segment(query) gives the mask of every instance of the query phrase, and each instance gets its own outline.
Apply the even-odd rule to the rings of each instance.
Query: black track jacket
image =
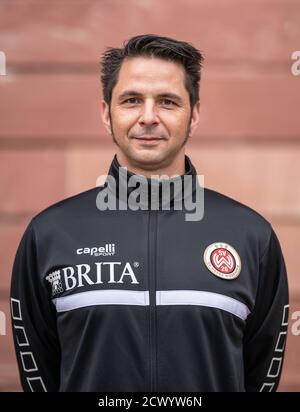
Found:
[[[166,210],[119,210],[99,210],[96,200],[99,193],[107,188],[107,180],[102,187],[96,187],[52,205],[32,218],[22,238],[14,261],[11,289],[11,313],[15,347],[23,391],[137,391],[141,392],[238,391],[275,391],[278,385],[283,362],[288,320],[288,290],[286,270],[279,242],[269,222],[249,207],[212,190],[204,189],[204,217],[198,221],[186,221],[184,210]],[[115,154],[108,173],[116,179],[116,190],[121,186],[119,174],[121,167]],[[187,155],[185,174],[192,177],[193,187],[197,177],[195,169]]]

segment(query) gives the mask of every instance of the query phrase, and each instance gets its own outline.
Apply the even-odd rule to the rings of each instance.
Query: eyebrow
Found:
[[[119,101],[123,100],[125,98],[130,96],[141,97],[143,96],[143,94],[134,90],[124,90],[126,91],[122,92],[118,98]],[[177,102],[182,104],[183,102],[182,98],[178,95],[174,93],[168,92],[164,93],[161,93],[157,95],[160,98],[168,98],[176,100]]]

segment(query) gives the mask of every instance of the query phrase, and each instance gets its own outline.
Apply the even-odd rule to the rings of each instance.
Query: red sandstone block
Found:
[[[191,158],[199,175],[204,175],[204,185],[225,194],[253,208],[262,214],[278,218],[292,217],[299,220],[300,200],[300,186],[295,183],[295,178],[298,174],[298,165],[300,161],[300,148],[296,145],[279,145],[269,143],[249,144],[239,144],[222,142],[216,143],[210,142],[201,143],[201,138],[198,139],[199,145],[195,144],[193,137],[187,148],[187,153]]]
[[[105,177],[108,173],[109,167],[115,153],[115,147],[110,136],[107,136],[103,141],[98,143],[87,146],[73,147],[66,151],[66,163],[65,167],[66,173],[66,195],[69,196],[89,189],[101,184],[100,179],[101,176]]]
[[[15,256],[19,243],[27,225],[29,222],[29,218],[27,219],[22,219],[22,221],[17,220],[15,221],[2,221],[0,224],[0,243],[2,246],[0,249],[0,260],[1,264],[0,273],[0,293],[6,292],[9,290],[10,286],[12,267]]]
[[[300,279],[299,275],[298,254],[298,245],[300,237],[300,225],[295,223],[276,223],[278,224],[273,224],[273,226],[279,239],[284,256],[288,274],[289,288],[290,295],[295,297],[296,296],[300,297]],[[298,310],[300,310],[300,306],[299,304]]]
[[[62,150],[49,149],[43,150],[36,149],[28,150],[4,150],[0,152],[0,163],[5,171],[2,175],[0,189],[0,212],[8,215],[21,214],[30,214],[36,212],[61,199],[64,194],[64,155]]]
[[[1,96],[0,103],[1,121],[0,138],[34,138],[38,140],[42,140],[54,137],[58,139],[75,138],[88,139],[92,137],[98,140],[100,129],[100,81],[96,75],[45,75],[12,75],[8,74],[4,79],[0,79],[0,86]]]
[[[178,0],[174,2],[154,0],[150,2],[142,2],[137,0],[119,1],[78,0],[70,2],[42,2],[34,0],[24,2],[1,2],[0,6],[1,48],[6,51],[10,60],[17,63],[32,62],[70,62],[89,63],[97,61],[104,47],[111,46],[120,47],[123,41],[134,35],[144,33],[154,33],[171,36],[191,42],[197,47],[204,51],[218,63],[220,60],[231,61],[263,62],[288,61],[291,50],[297,50],[299,46],[300,6],[298,2],[290,0],[252,2],[205,0]],[[118,30],[111,30],[117,26]]]

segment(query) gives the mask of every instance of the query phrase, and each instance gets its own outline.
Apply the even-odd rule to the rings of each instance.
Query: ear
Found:
[[[102,120],[105,127],[109,134],[111,134],[111,128],[109,112],[109,107],[108,103],[106,103],[102,98],[101,105],[101,110]]]
[[[189,136],[191,137],[194,133],[200,121],[200,100],[198,100],[195,104],[192,111],[192,115],[190,127],[190,131]]]

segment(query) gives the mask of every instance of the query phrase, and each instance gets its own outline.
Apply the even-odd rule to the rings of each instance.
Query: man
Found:
[[[11,296],[13,331],[22,384],[24,391],[276,391],[283,363],[288,314],[288,291],[285,265],[278,240],[269,222],[250,208],[212,190],[204,189],[204,212],[199,219],[188,219],[188,199],[197,207],[201,202],[201,192],[195,168],[185,153],[186,142],[193,134],[199,121],[200,106],[198,91],[203,55],[190,44],[169,38],[152,35],[141,35],[130,39],[121,49],[107,49],[102,60],[103,101],[102,106],[103,121],[116,145],[116,154],[113,158],[105,184],[54,204],[34,217],[28,226],[18,249],[13,269]],[[167,202],[164,196],[164,183],[170,183]],[[190,178],[191,185],[185,185],[186,178]]]

